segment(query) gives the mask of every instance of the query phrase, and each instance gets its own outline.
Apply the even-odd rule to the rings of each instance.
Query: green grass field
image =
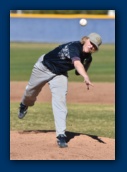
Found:
[[[51,50],[57,46],[59,44],[51,44],[31,43],[11,43],[10,46],[10,79],[14,81],[25,81],[29,80],[30,75],[34,64],[41,55]],[[115,45],[113,44],[111,45],[102,45],[99,52],[93,54],[93,61],[90,68],[89,67],[88,73],[92,82],[114,82],[115,80]],[[69,72],[69,81],[82,81],[82,77],[80,76],[75,76],[74,71],[75,70],[73,70]]]
[[[68,109],[67,130],[69,131],[82,133],[86,134],[106,137],[115,138],[115,110],[114,105],[99,104],[93,105],[95,104],[68,104]],[[10,81],[28,81],[34,64],[41,55],[49,51],[54,48],[59,44],[52,44],[30,43],[10,43]],[[10,102],[10,130],[55,130],[53,117],[52,112],[51,104],[36,103],[34,107],[29,108],[29,113],[24,119],[20,120],[17,117],[17,113],[19,105],[19,102],[15,103]],[[98,53],[93,54],[93,61],[90,68],[88,72],[92,82],[115,82],[115,45],[102,45]],[[69,82],[73,81],[78,82],[83,81],[82,76],[75,76],[74,70],[69,72]]]
[[[67,131],[80,133],[99,136],[107,137],[111,138],[115,138],[115,123],[114,106],[112,105],[108,105],[88,104],[68,104],[68,108],[67,127]],[[52,112],[52,108],[50,103],[36,103],[34,107],[30,107],[28,113],[25,118],[21,120],[17,118],[17,112],[19,104],[17,103],[11,103],[10,114],[11,112],[10,121],[10,129],[13,130],[55,130],[54,124],[54,120]]]

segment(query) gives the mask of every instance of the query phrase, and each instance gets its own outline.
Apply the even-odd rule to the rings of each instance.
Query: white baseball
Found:
[[[83,26],[87,25],[87,20],[85,19],[80,19],[79,23],[82,27]]]

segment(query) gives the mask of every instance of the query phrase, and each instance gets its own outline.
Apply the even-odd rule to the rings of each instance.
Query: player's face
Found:
[[[97,48],[96,47],[93,43],[92,44],[88,38],[85,42],[85,44],[83,46],[83,52],[88,53],[92,53],[96,51],[97,51]]]

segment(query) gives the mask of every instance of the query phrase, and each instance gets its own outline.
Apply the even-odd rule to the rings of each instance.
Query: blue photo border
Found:
[[[60,171],[78,171],[80,170],[92,172],[93,171],[101,172],[102,171],[107,172],[114,171],[116,172],[123,171],[123,172],[127,170],[127,162],[126,158],[127,152],[127,142],[126,135],[127,127],[126,123],[127,119],[127,99],[126,101],[127,93],[127,79],[126,75],[127,65],[127,60],[126,43],[127,33],[126,10],[126,3],[121,1],[121,4],[115,0],[111,0],[101,1],[103,0],[93,1],[94,0],[88,1],[80,0],[76,1],[72,0],[68,1],[66,0],[62,1],[52,0],[45,1],[39,0],[34,1],[24,0],[11,0],[7,2],[2,0],[0,7],[0,82],[0,119],[0,160],[1,168],[5,171],[29,171],[34,172],[39,170],[42,171],[46,170],[47,171],[57,170]],[[48,10],[53,9],[69,9],[67,10],[74,9],[88,9],[93,10],[106,9],[112,9],[116,11],[116,49],[115,74],[116,78],[115,82],[116,98],[115,96],[116,128],[116,160],[112,161],[14,161],[10,160],[10,32],[10,11],[15,9],[27,9],[25,10],[34,9],[44,9]]]

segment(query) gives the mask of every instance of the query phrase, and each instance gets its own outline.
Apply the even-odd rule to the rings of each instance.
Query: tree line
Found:
[[[28,14],[26,13],[35,14],[108,14],[108,10],[11,10],[11,13],[25,13]]]

